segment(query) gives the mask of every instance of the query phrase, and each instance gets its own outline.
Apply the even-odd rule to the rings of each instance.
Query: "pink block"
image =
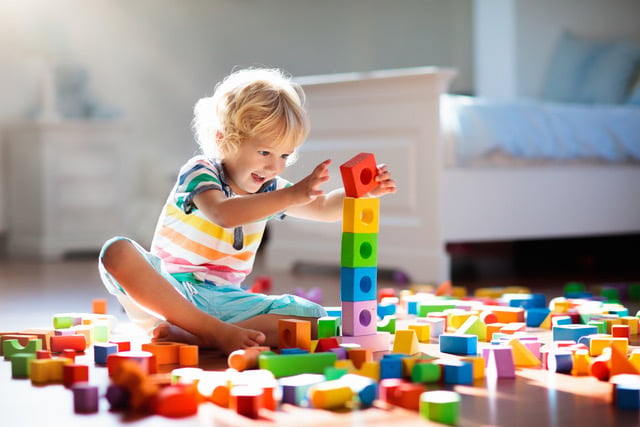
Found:
[[[371,350],[372,352],[387,351],[391,348],[391,334],[387,332],[379,332],[370,335],[352,336],[345,336],[337,337],[338,341],[343,344],[356,344],[360,345],[360,348]]]
[[[355,336],[376,334],[377,330],[377,300],[370,300],[368,301],[358,301],[354,302],[342,301],[342,336]]]

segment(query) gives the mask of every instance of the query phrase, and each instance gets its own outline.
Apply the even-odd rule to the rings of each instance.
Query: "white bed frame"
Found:
[[[301,149],[299,162],[287,170],[286,178],[295,181],[309,173],[316,164],[327,158],[333,159],[331,180],[326,188],[331,189],[341,185],[338,166],[360,152],[373,152],[378,162],[388,164],[398,184],[398,193],[382,198],[378,254],[378,267],[405,271],[413,282],[435,282],[450,279],[450,260],[446,250],[446,243],[605,235],[640,232],[640,167],[607,165],[465,168],[446,167],[440,128],[439,101],[455,74],[454,70],[428,67],[410,69],[307,77],[298,79],[306,93],[312,128],[309,138]],[[298,262],[339,266],[341,223],[317,224],[288,218],[285,222],[270,221],[271,237],[266,248],[267,263],[274,267],[291,268]]]

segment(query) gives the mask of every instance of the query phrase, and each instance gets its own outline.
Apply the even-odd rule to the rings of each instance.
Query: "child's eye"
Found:
[[[289,154],[283,154],[281,157],[281,158],[286,160],[291,155]]]
[[[271,153],[268,151],[260,150],[262,151],[258,151],[258,153],[262,156],[267,156]]]

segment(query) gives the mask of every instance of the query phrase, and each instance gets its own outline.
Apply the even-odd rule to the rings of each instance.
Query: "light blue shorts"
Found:
[[[115,237],[105,243],[99,257],[99,269],[101,278],[108,291],[116,297],[125,309],[130,319],[145,330],[149,331],[164,319],[160,316],[135,303],[112,275],[106,271],[102,261],[105,249],[116,240],[128,240],[157,272],[165,278],[181,295],[203,311],[214,316],[223,321],[231,323],[236,323],[263,314],[275,314],[299,317],[312,317],[316,318],[326,316],[326,310],[321,306],[308,300],[291,295],[268,295],[250,292],[234,286],[219,286],[209,282],[197,284],[179,281],[166,271],[161,259],[145,250],[136,242],[124,237]]]

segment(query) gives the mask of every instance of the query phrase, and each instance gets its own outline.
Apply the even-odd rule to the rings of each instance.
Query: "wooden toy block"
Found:
[[[457,334],[445,333],[440,336],[440,352],[461,355],[473,355],[477,354],[477,350],[478,336],[467,334]]]
[[[453,309],[456,307],[455,304],[450,301],[446,300],[435,300],[431,301],[423,301],[418,304],[418,317],[427,317],[431,313],[442,313],[448,309]]]
[[[380,379],[393,378],[403,378],[403,365],[402,360],[405,355],[391,354],[385,354],[379,363],[380,365]]]
[[[359,371],[355,372],[356,374],[370,378],[376,382],[380,380],[380,363],[377,361],[365,361]]]
[[[616,384],[614,387],[614,400],[616,408],[626,410],[633,410],[637,411],[640,410],[640,383],[626,383]]]
[[[444,311],[447,315],[447,322],[448,326],[455,330],[461,327],[467,319],[475,314],[475,312],[471,312],[466,310],[460,309],[452,309]]]
[[[377,167],[374,155],[370,153],[360,153],[339,166],[346,197],[360,198],[364,196],[370,191],[378,185],[375,179],[377,172]]]
[[[73,333],[79,335],[84,335],[86,340],[87,346],[89,346],[93,344],[95,340],[93,338],[93,326],[81,325],[80,326],[76,326],[72,328]]]
[[[139,367],[142,372],[147,375],[157,373],[158,369],[158,365],[156,357],[153,353],[146,351],[127,351],[123,352],[118,352],[107,356],[107,366],[109,377],[113,378],[113,376],[120,366],[121,365],[126,362],[131,362]]]
[[[199,363],[199,347],[196,345],[181,345],[179,348],[179,358],[178,358],[180,366],[197,366]]]
[[[443,321],[443,327],[444,329],[443,333],[449,331],[448,319],[448,315],[444,312],[432,312],[427,314],[427,318],[430,319],[439,319]]]
[[[477,335],[479,341],[486,341],[487,333],[486,335],[487,328],[483,321],[481,320],[479,316],[471,315],[466,318],[465,322],[458,327],[455,334]]]
[[[318,339],[325,338],[334,337],[339,335],[340,319],[339,317],[331,316],[326,316],[318,319],[317,324],[318,335]]]
[[[610,366],[609,368],[611,357],[611,348],[606,348],[601,354],[591,360],[591,363],[589,367],[590,375],[602,381],[607,381],[610,376]]]
[[[111,383],[107,388],[105,394],[105,399],[109,402],[111,411],[116,411],[128,409],[130,396],[128,391],[123,387],[118,386]]]
[[[419,410],[422,417],[429,421],[433,421],[439,423],[454,426],[458,425],[461,398],[458,392],[442,390],[424,392],[420,397],[420,401]]]
[[[230,408],[236,411],[240,415],[253,419],[258,419],[260,410],[262,408],[263,394],[263,389],[252,386],[239,386],[231,388],[230,392]]]
[[[199,402],[197,395],[193,387],[181,385],[170,385],[159,390],[156,401],[156,414],[170,418],[181,418],[191,416],[197,414]]]
[[[276,378],[295,375],[303,373],[322,373],[326,367],[333,366],[337,359],[337,354],[330,352],[311,353],[303,354],[280,355],[270,352],[262,352],[258,358],[258,364],[260,369],[265,369],[271,371]]]
[[[399,391],[400,385],[404,383],[404,380],[397,378],[382,378],[379,383],[379,400],[395,406],[400,406],[401,400]]]
[[[199,395],[203,400],[211,402],[218,406],[225,408],[229,406],[230,388],[229,373],[222,371],[204,371],[198,381],[197,390]]]
[[[493,323],[491,324],[487,324],[486,327],[486,341],[491,341],[493,338],[494,334],[501,332],[499,331],[507,324],[501,323]]]
[[[612,377],[619,374],[627,374],[640,375],[640,370],[635,367],[629,360],[627,357],[627,353],[620,346],[614,345],[611,348],[611,356],[609,364],[610,368],[610,376]]]
[[[243,371],[249,369],[254,369],[258,367],[258,358],[259,354],[265,351],[270,351],[270,347],[266,346],[256,346],[237,350],[231,353],[228,357],[227,361],[229,367],[239,371]]]
[[[64,349],[60,355],[61,357],[70,359],[73,362],[71,363],[75,363],[76,351],[71,349]]]
[[[570,350],[559,349],[558,350],[546,351],[546,359],[545,368],[551,372],[559,373],[564,374],[571,374],[573,367],[573,354]]]
[[[108,342],[110,338],[110,331],[109,326],[106,322],[94,323],[91,328],[93,340],[95,342]]]
[[[29,335],[17,333],[5,333],[0,336],[0,354],[4,354],[4,342],[10,340],[16,340],[18,345],[25,347],[27,346],[30,340],[38,339],[38,336],[34,335]],[[6,360],[6,354],[5,357]]]
[[[377,316],[382,319],[386,316],[391,316],[396,314],[398,301],[397,296],[392,298],[386,298],[379,302],[377,306]]]
[[[297,319],[279,319],[278,339],[279,347],[280,349],[289,348],[299,348],[308,351],[310,350],[311,330],[311,325],[309,321]]]
[[[74,408],[74,412],[80,414],[88,414],[97,413],[99,408],[99,391],[98,386],[92,385],[85,383],[79,383],[72,386]]]
[[[107,314],[107,300],[103,298],[97,298],[92,300],[92,313],[97,314]]]
[[[75,335],[55,335],[50,338],[50,348],[51,352],[57,353],[61,353],[64,349],[72,349],[78,352],[84,352],[87,345],[87,341],[84,335],[73,334]]]
[[[64,377],[64,366],[72,363],[71,360],[64,358],[52,358],[48,359],[39,359],[31,360],[29,377],[33,385],[41,385],[63,383]]]
[[[52,357],[51,353],[47,350],[39,350],[37,351],[36,352],[36,359],[49,359]]]
[[[473,380],[481,379],[485,379],[485,359],[481,356],[467,356],[459,359],[472,364],[473,370]]]
[[[345,197],[343,200],[343,212],[342,231],[352,233],[379,233],[379,223],[380,199],[376,198],[357,198]]]
[[[354,374],[347,374],[341,377],[341,380],[351,388],[361,408],[362,407],[370,407],[374,402],[378,394],[378,386],[376,382],[370,378]]]
[[[482,308],[494,313],[497,318],[497,322],[507,324],[516,322],[521,323],[525,323],[525,309],[521,307],[492,306],[487,305]]]
[[[54,329],[44,329],[32,328],[24,330],[20,331],[17,335],[24,335],[35,336],[42,340],[42,350],[50,350],[50,337],[54,335]],[[1,348],[0,351],[1,353]]]
[[[344,336],[337,337],[341,345],[348,344],[353,344],[358,345],[363,348],[367,348],[374,352],[383,351],[390,351],[391,335],[387,332],[378,332],[376,333],[367,335],[351,336]]]
[[[630,339],[630,329],[628,325],[625,325],[620,324],[616,325],[612,325],[611,332],[612,336],[616,338],[625,338]]]
[[[442,369],[441,365],[430,362],[419,362],[415,363],[411,372],[411,380],[416,383],[437,383],[441,378],[442,373]]]
[[[368,301],[355,301],[357,302],[342,301],[342,336],[355,336],[375,334],[377,330],[377,317],[376,310],[377,302],[375,299]]]
[[[573,323],[571,317],[566,315],[552,315],[551,317],[552,323],[552,328],[553,326],[562,325],[569,325]]]
[[[478,315],[481,321],[486,325],[496,323],[498,323],[497,317],[493,312],[486,310],[481,310]]]
[[[107,358],[110,354],[114,354],[118,352],[119,348],[117,344],[113,343],[95,343],[93,347],[94,351],[94,363],[99,364],[107,364]]]
[[[518,332],[524,332],[526,329],[526,323],[524,322],[514,322],[509,324],[508,324],[501,328],[500,332],[504,334],[512,335]]]
[[[589,368],[591,361],[588,350],[586,349],[578,349],[573,354],[573,365],[572,369],[571,374],[575,376],[583,376],[590,375],[590,371]]]
[[[512,348],[508,346],[491,346],[483,349],[483,357],[485,360],[485,375],[491,378],[515,378],[515,367],[513,357]]]
[[[470,363],[465,361],[452,359],[439,359],[433,362],[435,364],[441,365],[442,369],[442,377],[444,384],[454,385],[458,384],[469,385],[473,383],[473,365]]]
[[[117,346],[117,351],[121,352],[122,351],[130,351],[131,349],[131,343],[129,340],[121,339],[112,339],[108,341],[110,342],[109,343],[118,345]]]
[[[598,356],[603,352],[605,348],[610,347],[614,345],[618,346],[626,354],[628,350],[628,340],[625,338],[616,338],[609,336],[595,336],[591,338],[589,347],[590,355],[593,356]]]
[[[377,267],[341,267],[340,278],[340,297],[341,301],[367,301],[376,299],[377,277]]]
[[[86,365],[71,363],[63,366],[63,385],[67,388],[71,388],[75,384],[80,383],[84,383],[89,382],[89,367]]]
[[[68,314],[55,314],[53,317],[53,325],[54,329],[67,329],[77,325],[81,325],[81,318],[79,317]]]
[[[541,360],[534,355],[519,339],[515,338],[510,340],[509,340],[508,344],[512,349],[514,364],[517,367],[535,367],[540,366]]]
[[[639,371],[640,371],[640,349],[637,349],[637,348],[632,350],[630,355],[629,358],[630,363]]]
[[[311,407],[319,409],[326,409],[330,410],[344,407],[347,403],[352,401],[354,397],[354,392],[347,382],[340,380],[327,381],[311,386],[308,391],[309,400]]]
[[[409,329],[405,330],[397,330],[394,339],[392,353],[400,353],[410,355],[420,352],[420,345],[415,330]]]
[[[135,358],[123,358],[122,361],[115,366],[111,375],[110,373],[112,383],[123,388],[129,393],[129,400],[128,404],[131,409],[135,411],[152,411],[155,403],[157,394],[159,390],[159,385],[155,383],[150,379],[149,375]],[[113,358],[120,353],[109,356],[108,363]],[[155,359],[154,355],[145,351],[150,357]]]
[[[141,350],[155,354],[157,365],[178,364],[179,362],[179,348],[184,344],[173,342],[152,342],[150,343],[143,343],[141,346]]]
[[[596,334],[598,331],[597,327],[592,325],[568,324],[566,325],[557,325],[552,327],[553,339],[555,341],[560,341],[571,340],[577,342],[581,337]]]
[[[408,325],[408,329],[415,330],[417,338],[420,343],[429,343],[431,338],[430,325],[428,324],[413,323]]]
[[[420,397],[423,392],[425,392],[425,385],[417,383],[402,382],[398,388],[397,391],[399,402],[398,406],[410,410],[414,411],[418,411],[419,407]]]
[[[325,352],[329,351],[333,349],[340,348],[340,344],[337,338],[335,337],[331,337],[329,338],[322,338],[318,340],[318,343],[316,349],[317,352]],[[346,353],[346,348],[345,351]]]
[[[380,332],[387,332],[393,335],[396,331],[397,320],[395,315],[389,315],[384,317],[381,321],[377,322],[376,330]]]
[[[373,361],[373,353],[371,349],[367,348],[351,348],[348,352],[348,359],[352,361],[355,368],[360,369],[365,362],[369,361]]]
[[[318,374],[299,374],[280,379],[279,383],[282,390],[282,402],[298,406],[302,406],[307,400],[307,395],[312,386],[325,382],[325,378],[324,375]]]
[[[341,267],[377,267],[378,240],[378,233],[353,233],[343,232],[341,240]]]
[[[446,322],[444,318],[428,317],[426,318],[417,318],[415,322],[422,324],[428,324],[430,328],[431,338],[438,338],[441,334],[445,332],[445,324]]]
[[[29,378],[30,374],[30,361],[35,360],[35,353],[16,353],[11,356],[11,366],[12,378],[16,379],[20,379]]]
[[[549,308],[535,307],[533,308],[527,308],[525,316],[526,322],[526,326],[531,327],[539,327],[545,319],[549,316],[550,312]]]
[[[9,360],[14,355],[20,353],[27,353],[36,355],[36,353],[42,349],[42,341],[37,338],[32,338],[27,341],[26,345],[21,345],[18,339],[7,339],[3,340],[2,344],[4,356],[5,360]]]

